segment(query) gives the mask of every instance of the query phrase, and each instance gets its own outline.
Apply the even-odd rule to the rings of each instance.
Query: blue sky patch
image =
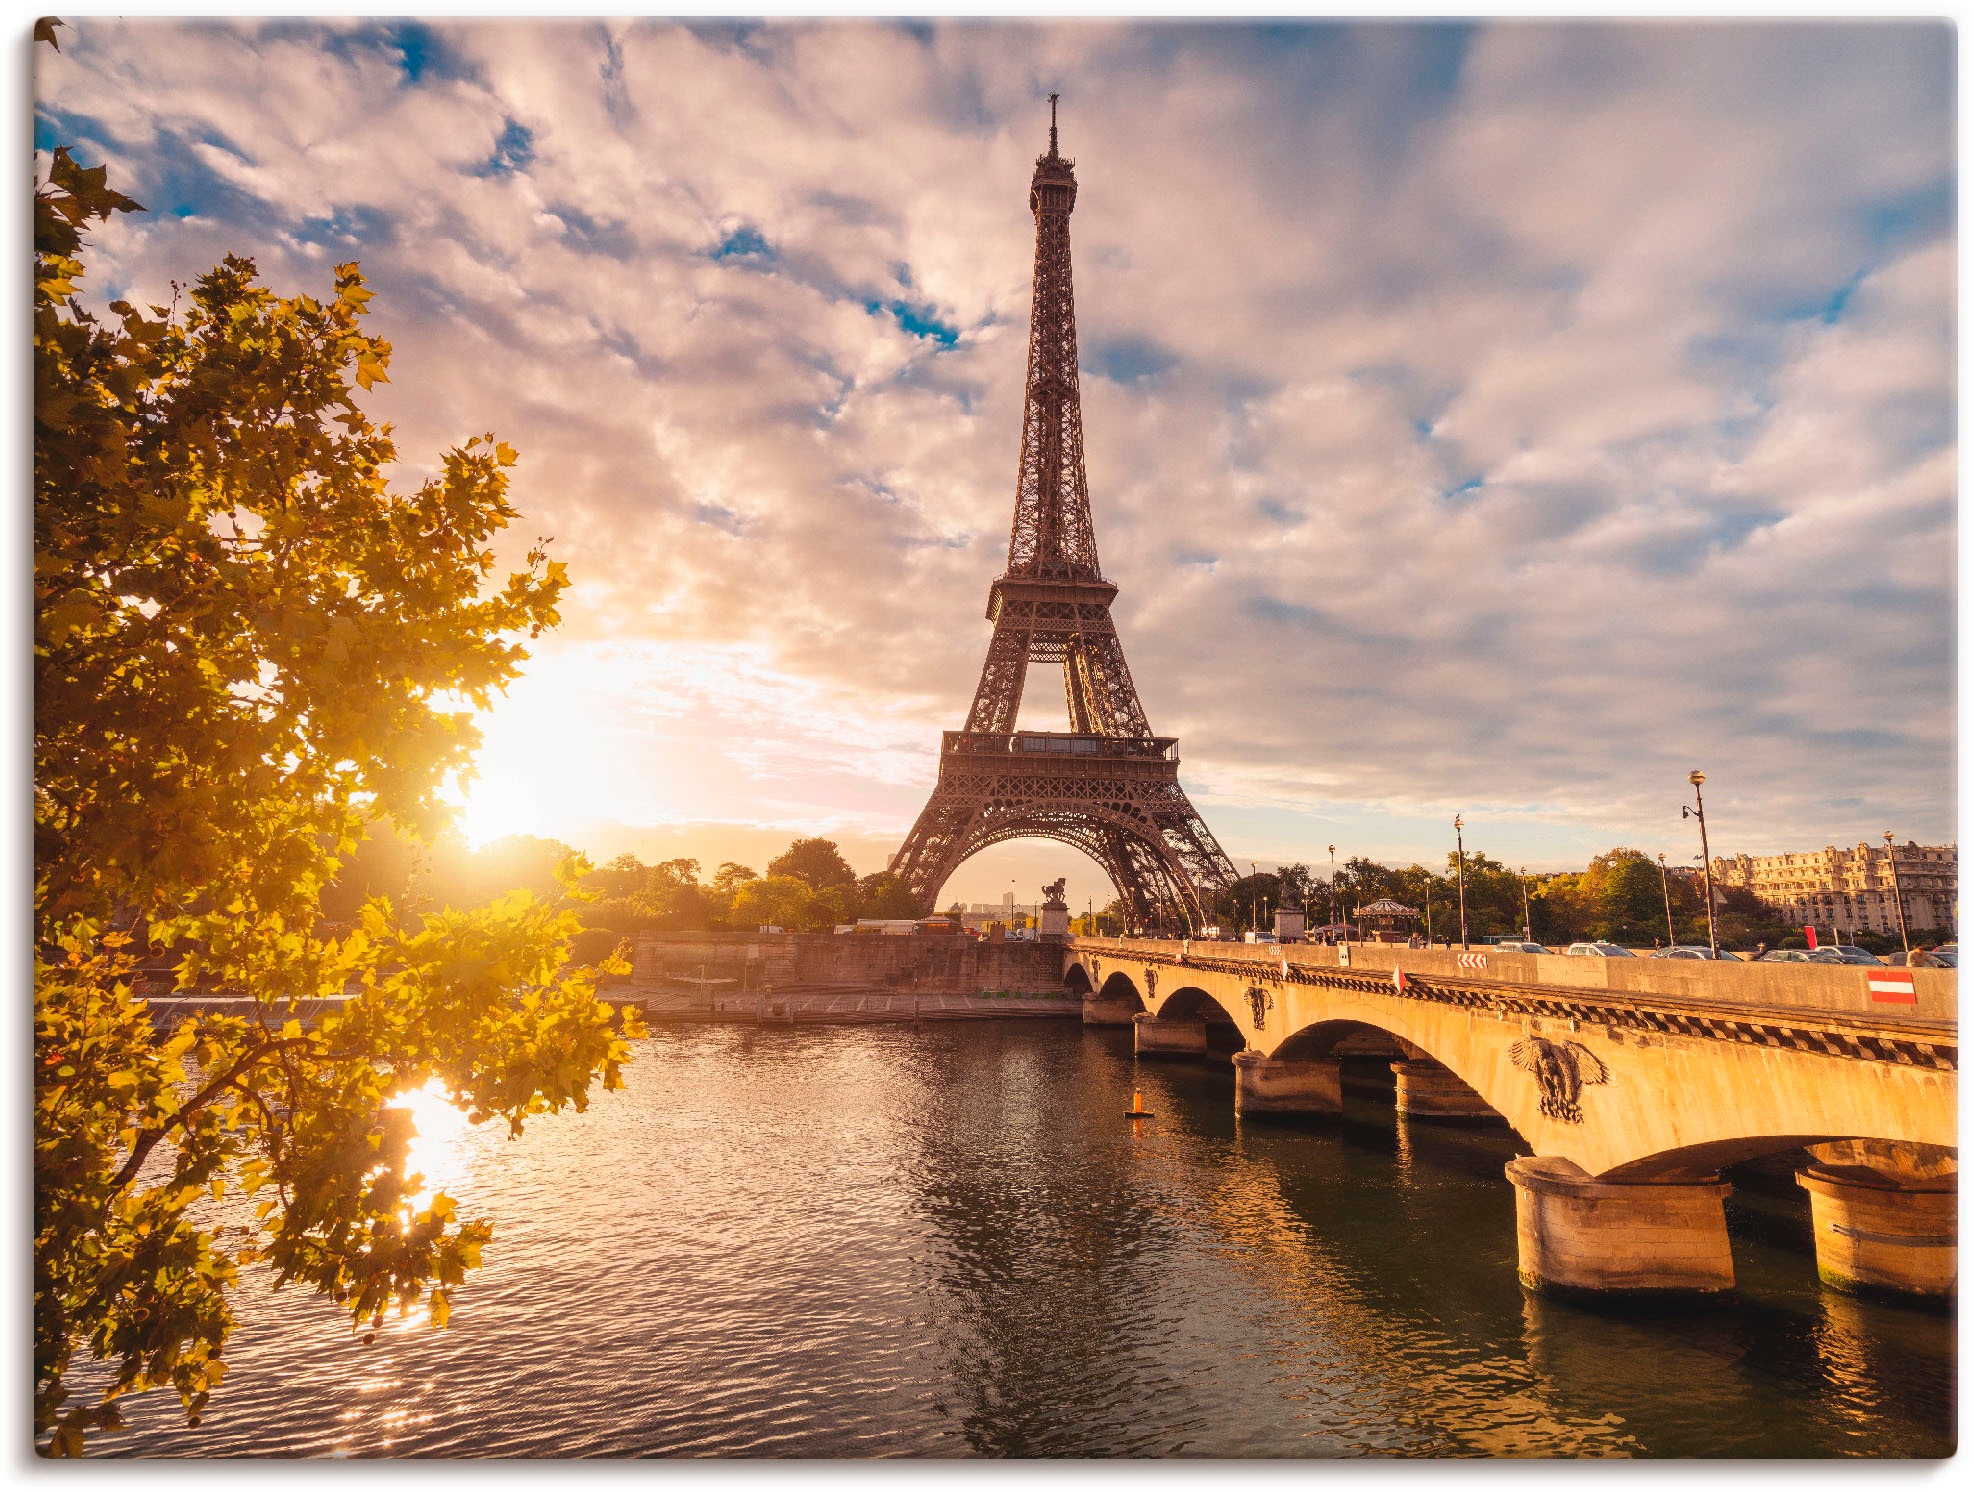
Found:
[[[709,257],[718,260],[737,258],[757,258],[771,263],[778,258],[777,252],[758,229],[750,225],[743,225],[730,233],[711,252]]]
[[[952,346],[957,342],[960,330],[937,319],[931,307],[915,307],[901,300],[885,302],[872,300],[864,302],[866,311],[872,315],[889,314],[903,330],[915,337],[932,339],[942,346]]]
[[[477,171],[477,175],[486,176],[525,172],[534,159],[533,132],[509,116],[505,122],[491,155]]]

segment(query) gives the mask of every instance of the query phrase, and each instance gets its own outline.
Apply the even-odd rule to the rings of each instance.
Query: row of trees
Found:
[[[858,918],[901,918],[919,915],[907,885],[887,871],[858,876],[832,839],[804,836],[766,865],[765,874],[735,861],[723,861],[708,877],[697,858],[673,858],[648,865],[633,854],[621,854],[583,879],[588,899],[575,908],[584,930],[573,943],[576,958],[601,958],[623,938],[642,932],[750,930],[763,925],[818,932]],[[321,899],[325,914],[337,922],[352,919],[367,899],[381,895],[406,906],[469,905],[517,886],[548,894],[556,887],[557,868],[577,852],[555,839],[513,835],[475,852],[454,837],[429,845],[382,823],[351,854]]]
[[[1705,944],[1708,935],[1701,878],[1682,870],[1663,869],[1653,857],[1633,848],[1617,847],[1596,856],[1582,872],[1526,877],[1480,850],[1466,853],[1463,867],[1452,853],[1440,872],[1415,863],[1399,870],[1358,856],[1345,861],[1329,879],[1298,863],[1241,878],[1216,898],[1210,911],[1221,925],[1237,933],[1272,927],[1274,910],[1290,898],[1306,907],[1310,925],[1353,918],[1358,908],[1387,897],[1420,911],[1419,927],[1441,941],[1459,939],[1463,882],[1467,937],[1473,941],[1528,932],[1535,940],[1552,945],[1595,938],[1638,947],[1668,941],[1668,917],[1672,942]],[[1800,946],[1805,936],[1743,888],[1719,889],[1715,924],[1723,946]],[[1861,933],[1857,940],[1867,946],[1883,940]]]
[[[862,917],[910,917],[920,914],[907,886],[887,871],[858,876],[830,838],[798,838],[762,872],[724,860],[708,877],[697,859],[677,858],[650,864],[624,853],[595,871],[584,884],[593,899],[575,909],[583,928],[574,946],[578,958],[601,959],[621,940],[640,932],[749,930],[765,925],[815,932]],[[1693,945],[1707,942],[1702,880],[1690,871],[1665,869],[1639,849],[1617,847],[1596,856],[1583,871],[1526,877],[1480,850],[1465,855],[1464,888],[1468,939],[1523,934],[1552,946],[1588,938],[1644,947],[1668,940]],[[352,920],[365,898],[382,895],[404,905],[474,905],[519,885],[548,896],[556,887],[556,867],[577,852],[559,841],[517,835],[476,852],[448,839],[429,847],[384,825],[358,846],[322,899],[331,919]],[[1447,942],[1460,938],[1461,872],[1451,854],[1443,872],[1415,864],[1398,869],[1356,856],[1339,866],[1332,881],[1299,862],[1242,877],[1213,900],[1209,915],[1234,934],[1272,927],[1275,910],[1287,900],[1305,906],[1310,926],[1353,918],[1360,907],[1388,897],[1420,911],[1419,930]],[[1805,934],[1743,888],[1717,888],[1716,926],[1723,947],[1802,946]],[[1132,927],[1121,899],[1070,919],[1074,934],[1116,935]],[[1860,932],[1854,940],[1881,953],[1897,946],[1896,938]]]

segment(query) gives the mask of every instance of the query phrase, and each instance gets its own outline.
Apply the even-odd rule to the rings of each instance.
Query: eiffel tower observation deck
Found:
[[[1151,732],[1110,613],[1118,588],[1101,574],[1085,469],[1069,226],[1077,195],[1074,161],[1060,155],[1052,94],[1049,151],[1037,159],[1028,202],[1036,222],[1033,300],[1021,447],[1007,568],[990,586],[985,617],[995,626],[965,728],[943,733],[938,783],[891,867],[931,911],[944,884],[964,860],[995,843],[1035,836],[1065,842],[1093,858],[1109,875],[1136,926],[1194,932],[1209,920],[1208,901],[1235,880],[1234,868],[1179,785],[1176,739]],[[1068,731],[1017,730],[1028,667],[1037,662],[1062,668]]]

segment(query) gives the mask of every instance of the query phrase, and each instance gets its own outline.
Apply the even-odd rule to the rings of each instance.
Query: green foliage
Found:
[[[390,345],[362,328],[369,292],[355,264],[338,265],[327,297],[280,297],[258,283],[252,262],[231,257],[195,283],[181,312],[112,301],[105,319],[80,304],[85,228],[139,207],[58,149],[35,196],[35,1248],[35,1429],[49,1453],[76,1454],[88,1432],[116,1424],[118,1395],[169,1385],[195,1420],[225,1372],[231,1288],[249,1265],[322,1293],[362,1323],[423,1304],[437,1327],[492,1231],[439,1196],[422,1206],[405,1162],[410,1123],[392,1099],[435,1078],[477,1120],[499,1118],[517,1135],[529,1116],[585,1104],[593,1082],[616,1088],[629,1050],[588,969],[567,963],[575,884],[414,919],[365,891],[399,881],[385,854],[365,864],[357,848],[383,819],[425,838],[441,823],[446,775],[468,767],[478,738],[463,706],[482,707],[517,674],[526,639],[555,624],[564,576],[539,545],[498,585],[490,542],[515,516],[505,493],[514,451],[487,435],[445,453],[438,474],[407,494],[386,485],[396,447],[357,407],[356,392],[386,379]],[[132,991],[137,956],[157,949],[174,961],[177,988],[250,997],[252,1015],[198,1015],[162,1030]],[[78,1350],[113,1363],[113,1385],[99,1402],[71,1403],[65,1379]],[[252,1222],[220,1229],[194,1209],[233,1186],[254,1198]],[[286,1015],[293,1000],[349,995],[311,1030]],[[324,894],[351,926],[331,937]]]
[[[900,878],[888,872],[878,872],[861,878],[857,883],[857,916],[875,919],[895,919],[919,916],[917,900],[908,885]]]
[[[1272,928],[1274,909],[1281,901],[1281,884],[1278,876],[1270,872],[1262,872],[1239,879],[1213,899],[1211,912],[1222,927],[1242,932],[1257,928],[1264,930]]]
[[[734,894],[731,921],[737,927],[779,926],[791,930],[807,930],[818,920],[817,895],[807,883],[790,876],[770,876],[742,882]]]
[[[835,841],[824,838],[797,838],[787,851],[768,864],[768,877],[787,876],[802,880],[816,891],[853,885],[858,877],[840,853]]]

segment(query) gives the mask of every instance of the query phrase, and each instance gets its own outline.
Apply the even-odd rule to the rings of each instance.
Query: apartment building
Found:
[[[1900,928],[1891,867],[1895,858],[1899,891],[1902,897],[1910,929],[1953,928],[1957,926],[1957,846],[1921,846],[1910,841],[1888,852],[1886,846],[1861,843],[1850,849],[1827,846],[1823,850],[1762,857],[1717,857],[1712,864],[1717,887],[1743,886],[1793,924],[1810,924],[1843,932],[1868,931],[1896,935]]]

